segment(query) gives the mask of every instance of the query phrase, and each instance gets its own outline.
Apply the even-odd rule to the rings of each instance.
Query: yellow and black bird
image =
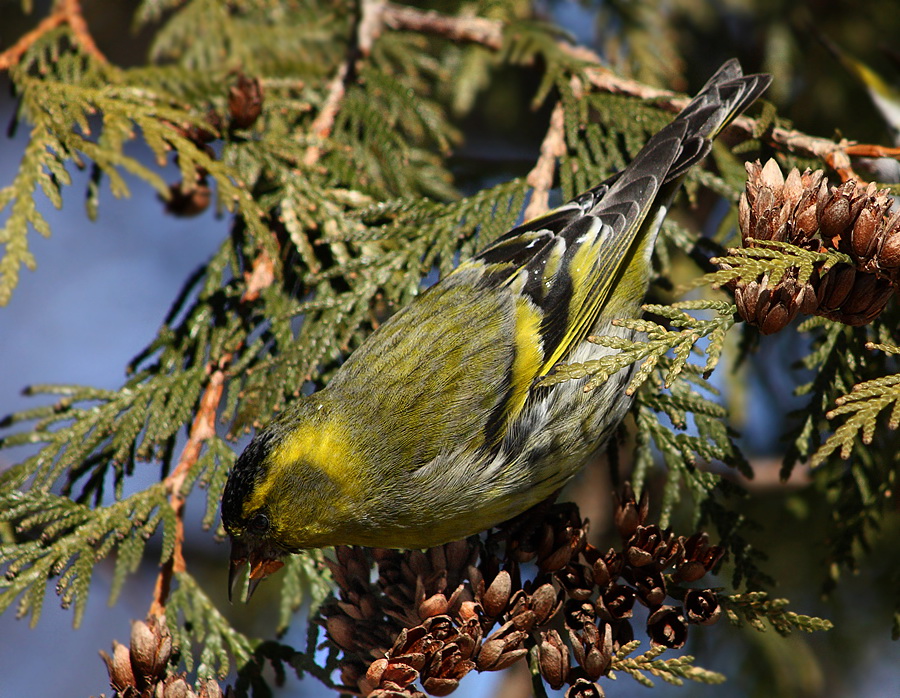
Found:
[[[391,317],[348,358],[326,388],[294,402],[254,437],[231,471],[222,499],[222,519],[232,544],[230,586],[245,563],[250,562],[250,589],[279,566],[281,557],[307,549],[342,544],[412,549],[430,547],[480,532],[520,513],[555,493],[602,447],[632,404],[624,390],[632,369],[624,369],[595,390],[584,392],[584,378],[541,388],[537,382],[561,363],[589,361],[612,351],[587,341],[589,334],[631,336],[631,331],[612,325],[613,318],[637,317],[651,277],[651,256],[661,223],[686,172],[707,154],[716,135],[768,87],[770,75],[744,75],[737,60],[728,60],[672,122],[654,135],[627,168],[555,210],[508,231]]]

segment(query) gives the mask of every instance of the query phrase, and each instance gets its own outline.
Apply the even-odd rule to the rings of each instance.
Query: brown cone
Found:
[[[784,178],[776,162],[770,159],[763,167],[759,161],[746,164],[748,179],[739,207],[739,220],[744,247],[757,247],[757,241],[782,241],[814,251],[830,248],[845,253],[853,259],[853,264],[838,264],[825,271],[820,265],[803,285],[799,283],[799,269],[791,269],[774,285],[764,275],[751,282],[738,281],[731,284],[738,312],[745,321],[757,327],[763,335],[780,331],[800,314],[817,314],[848,325],[863,325],[875,320],[900,284],[900,211],[892,214],[893,200],[888,190],[851,180],[829,190],[822,171],[800,173],[795,168]]]

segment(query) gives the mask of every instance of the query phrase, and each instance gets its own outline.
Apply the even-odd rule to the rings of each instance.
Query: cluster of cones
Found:
[[[776,285],[765,276],[749,283],[737,282],[732,285],[738,310],[743,319],[767,335],[781,330],[799,314],[819,315],[845,324],[857,326],[867,324],[877,317],[900,286],[900,208],[892,210],[893,199],[888,190],[851,180],[838,186],[829,187],[822,171],[791,171],[786,179],[775,160],[769,160],[764,167],[759,161],[747,164],[748,179],[745,193],[741,196],[739,212],[740,228],[745,247],[763,246],[766,241],[786,242],[811,251],[837,250],[849,256],[853,263],[838,263],[826,269],[823,262],[804,283],[800,283],[799,270],[792,267]]]
[[[262,112],[263,99],[264,93],[259,80],[239,73],[234,84],[229,89],[227,104],[228,110],[224,119],[215,109],[208,110],[205,120],[209,127],[194,124],[172,125],[173,129],[182,137],[188,139],[213,159],[217,156],[210,144],[218,138],[217,134],[250,128],[258,119]],[[180,217],[192,217],[204,212],[211,202],[212,194],[208,181],[208,172],[201,168],[195,171],[193,181],[184,180],[171,185],[166,203],[167,212]]]
[[[168,672],[168,664],[173,651],[172,640],[164,617],[150,615],[146,621],[133,621],[131,630],[130,647],[114,641],[112,657],[101,650],[101,655],[106,663],[111,685],[118,698],[223,698],[223,693],[218,683],[211,679],[204,681],[199,688],[199,693],[194,691],[184,674],[176,675]]]
[[[714,591],[686,586],[701,579],[723,555],[701,532],[685,539],[648,522],[646,500],[638,504],[629,489],[617,506],[616,523],[622,539],[622,548],[603,552],[587,542],[588,524],[571,504],[532,510],[483,539],[468,539],[420,552],[340,547],[331,566],[338,597],[319,612],[329,640],[341,650],[342,692],[379,698],[422,698],[421,689],[434,696],[449,695],[469,671],[499,671],[531,654],[544,681],[555,690],[568,685],[567,698],[595,698],[605,695],[596,681],[608,674],[617,651],[634,639],[633,612],[636,602],[648,608],[644,628],[652,644],[677,649],[685,644],[689,625],[714,623],[722,612]],[[372,564],[377,567],[377,578],[372,582]]]

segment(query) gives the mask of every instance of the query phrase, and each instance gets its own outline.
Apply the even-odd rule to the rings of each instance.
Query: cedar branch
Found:
[[[388,2],[383,2],[381,10],[381,19],[383,24],[391,29],[441,35],[453,41],[478,44],[494,50],[502,48],[504,22],[480,17],[465,17],[445,15],[434,11],[425,11]]]
[[[529,220],[548,212],[549,192],[553,185],[556,162],[566,151],[564,132],[564,109],[561,101],[556,103],[550,118],[550,124],[540,148],[540,155],[534,167],[527,176],[526,181],[533,189],[530,201],[524,213],[524,219]]]
[[[304,157],[304,165],[311,166],[319,161],[322,153],[321,143],[330,136],[339,110],[347,90],[357,74],[357,63],[361,55],[367,55],[375,39],[381,32],[381,20],[383,9],[383,3],[376,0],[364,0],[352,31],[345,58],[329,84],[327,96],[319,113],[311,124],[310,131],[319,142],[309,146]]]
[[[187,442],[176,466],[164,481],[170,497],[169,502],[176,516],[176,527],[173,554],[162,566],[156,582],[153,599],[149,612],[149,616],[165,614],[165,606],[171,584],[173,574],[184,572],[186,565],[183,554],[184,530],[184,508],[186,500],[182,490],[187,473],[199,458],[204,442],[216,435],[215,420],[218,407],[222,397],[226,377],[225,368],[232,358],[232,354],[226,354],[211,373],[192,424]]]
[[[80,0],[61,0],[54,11],[46,17],[32,30],[24,35],[12,46],[0,54],[0,70],[8,70],[17,64],[26,51],[45,34],[64,24],[68,24],[75,39],[86,53],[92,56],[101,63],[106,63],[107,59],[97,46],[84,19],[80,5]]]
[[[458,17],[414,9],[376,0],[368,0],[364,5],[374,5],[373,14],[379,17],[380,25],[397,30],[407,30],[442,35],[451,40],[476,43],[495,50],[501,48],[504,25],[503,21],[484,18]],[[850,157],[880,151],[880,146],[858,144],[847,140],[836,141],[806,134],[795,130],[775,127],[766,132],[766,138],[774,145],[782,150],[803,156],[821,159],[845,181],[856,176],[851,165]],[[660,107],[676,112],[688,104],[689,98],[680,97],[675,93],[619,76],[602,66],[598,54],[585,47],[572,45],[564,41],[559,43],[560,49],[590,65],[585,72],[592,86],[602,91],[658,101]],[[749,136],[757,135],[758,120],[743,114],[733,121],[728,127]],[[532,173],[540,167],[539,173],[546,171],[546,164],[539,161]],[[892,152],[884,154],[889,157],[899,157]]]

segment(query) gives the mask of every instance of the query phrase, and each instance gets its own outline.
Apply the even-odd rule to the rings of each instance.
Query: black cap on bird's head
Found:
[[[249,599],[261,581],[284,565],[281,559],[290,552],[270,539],[271,522],[266,512],[260,509],[250,512],[245,512],[245,504],[266,472],[265,461],[272,447],[274,439],[272,434],[263,432],[254,439],[243,452],[229,475],[224,491],[221,506],[222,522],[231,540],[230,567],[228,581],[228,597],[230,602],[237,584],[240,572],[248,562],[251,569],[245,602]]]

